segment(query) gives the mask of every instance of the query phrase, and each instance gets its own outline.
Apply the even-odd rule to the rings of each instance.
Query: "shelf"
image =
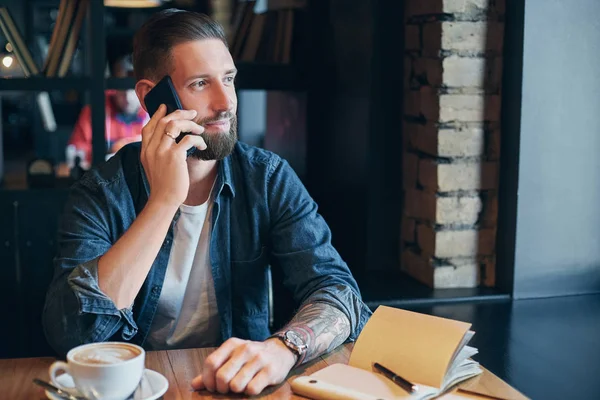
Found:
[[[238,90],[267,90],[290,91],[303,91],[306,87],[305,77],[301,70],[294,66],[275,64],[265,64],[237,62],[238,74],[236,85]],[[70,77],[60,78],[32,77],[30,78],[6,78],[0,79],[0,91],[38,91],[61,90],[89,90],[93,83],[90,77]],[[108,89],[132,89],[135,85],[135,78],[107,78],[104,85]]]
[[[91,79],[87,77],[73,77],[59,78],[37,77],[32,77],[28,78],[6,78],[0,79],[0,91],[39,91],[62,90],[86,90],[90,88],[91,84]]]
[[[510,295],[493,288],[479,287],[475,288],[433,289],[402,273],[390,272],[373,272],[363,277],[355,276],[361,291],[363,299],[368,306],[373,310],[380,305],[405,308],[465,303],[502,302],[510,300]]]

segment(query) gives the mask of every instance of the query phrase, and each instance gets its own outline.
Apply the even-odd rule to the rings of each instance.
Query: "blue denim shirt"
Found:
[[[236,337],[252,340],[263,340],[269,336],[268,265],[281,268],[284,286],[292,295],[297,308],[308,302],[325,302],[341,310],[351,322],[350,340],[355,340],[371,313],[361,299],[359,289],[346,264],[332,246],[330,230],[317,211],[317,206],[287,162],[271,152],[238,143],[231,155],[219,162],[212,217],[213,230],[210,246],[210,258],[221,325],[221,340]],[[43,315],[44,330],[50,345],[61,355],[78,344],[111,340],[132,342],[143,346],[150,329],[162,288],[173,239],[173,227],[179,216],[177,212],[151,269],[131,308],[120,309],[99,289],[97,273],[98,260],[126,231],[148,201],[149,185],[140,161],[140,143],[134,143],[125,147],[107,162],[91,170],[73,185],[62,216],[58,234],[58,253],[55,259],[54,278],[48,290]]]

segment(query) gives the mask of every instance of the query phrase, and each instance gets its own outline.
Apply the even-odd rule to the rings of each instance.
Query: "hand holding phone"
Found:
[[[154,203],[178,207],[185,201],[189,188],[189,176],[187,158],[196,147],[201,150],[206,148],[206,144],[200,135],[204,132],[204,128],[195,122],[196,111],[171,108],[172,112],[168,115],[166,110],[174,104],[167,99],[158,95],[163,89],[158,88],[151,97],[149,92],[144,100],[148,111],[151,112],[151,118],[142,130],[142,146],[140,156],[143,167],[150,185],[150,200]],[[187,136],[183,137],[183,132],[190,132]]]
[[[155,114],[161,104],[165,104],[167,108],[167,115],[177,110],[183,109],[181,103],[174,86],[171,78],[169,75],[165,75],[147,94],[144,98],[145,105],[150,116]],[[190,132],[183,132],[174,140],[178,144],[186,135],[190,134]],[[191,147],[187,152],[188,157],[195,151],[195,147]]]

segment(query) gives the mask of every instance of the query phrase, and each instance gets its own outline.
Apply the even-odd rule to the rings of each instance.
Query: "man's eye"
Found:
[[[226,78],[225,76],[225,81],[228,83],[233,83],[235,79],[235,77],[233,76],[227,76]]]
[[[191,85],[197,87],[202,87],[206,85],[206,81],[198,81],[194,83]]]

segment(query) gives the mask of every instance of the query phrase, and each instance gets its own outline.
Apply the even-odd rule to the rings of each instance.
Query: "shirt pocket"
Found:
[[[233,286],[232,291],[233,309],[240,315],[247,316],[263,314],[268,312],[269,281],[268,277],[269,257],[269,250],[266,246],[262,246],[260,250],[251,255],[245,261],[231,261],[232,279]]]
[[[261,246],[260,250],[256,250],[248,252],[238,252],[234,251],[232,254],[232,258],[231,263],[237,265],[251,265],[260,263],[265,258],[267,258],[268,250],[267,246]],[[239,258],[239,260],[233,259],[235,258]]]

